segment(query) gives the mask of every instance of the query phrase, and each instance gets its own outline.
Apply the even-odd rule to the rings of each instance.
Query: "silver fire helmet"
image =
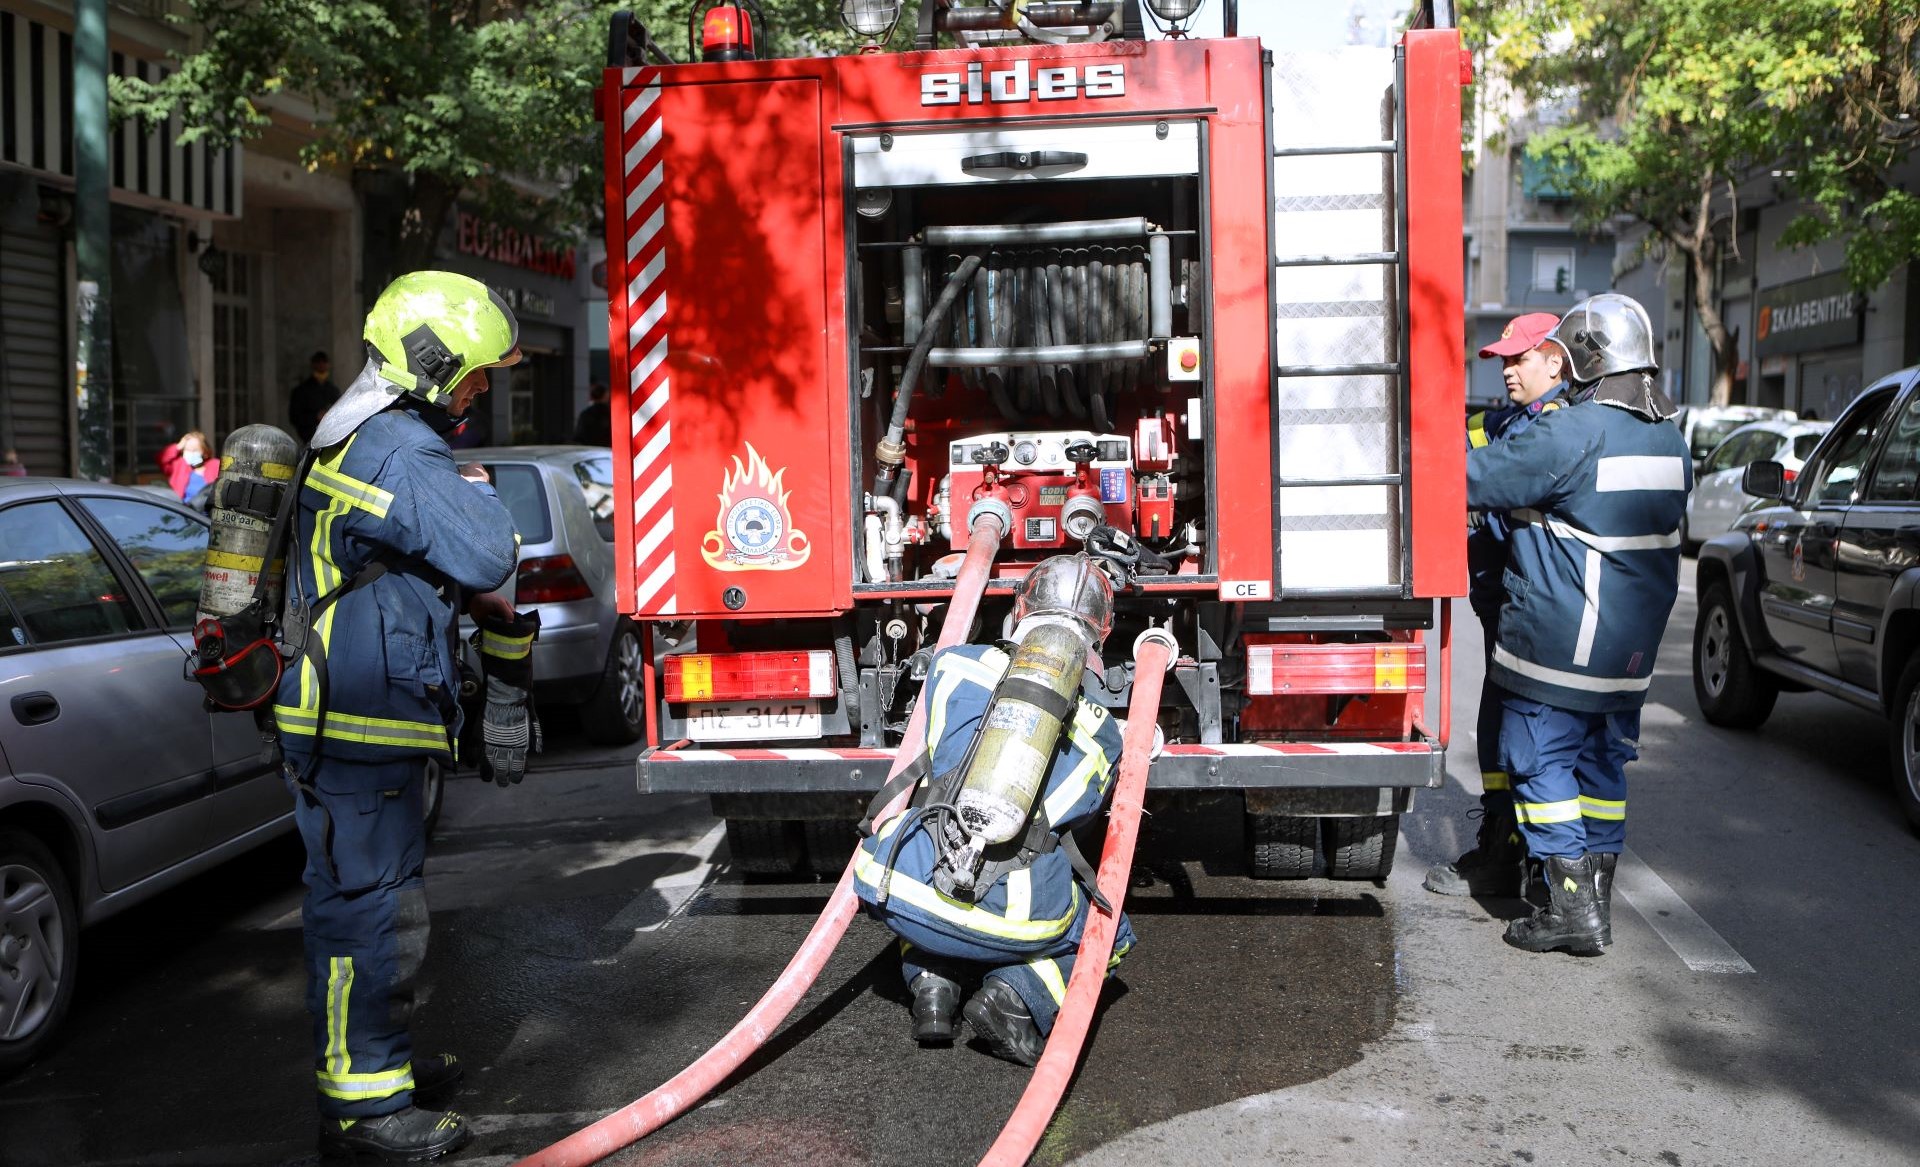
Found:
[[[1590,383],[1610,374],[1658,367],[1653,352],[1652,325],[1642,304],[1627,296],[1609,292],[1589,297],[1570,308],[1550,337],[1568,353],[1570,380],[1580,384]]]
[[[1015,626],[1030,616],[1061,615],[1072,617],[1086,626],[1093,636],[1096,650],[1111,631],[1113,619],[1113,587],[1105,572],[1085,553],[1050,557],[1033,569],[1022,582],[1014,607]]]

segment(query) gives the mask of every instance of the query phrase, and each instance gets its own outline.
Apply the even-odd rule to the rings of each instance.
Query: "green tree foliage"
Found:
[[[1731,238],[1729,226],[1743,181],[1772,172],[1812,208],[1792,224],[1784,242],[1801,245],[1844,235],[1848,273],[1858,289],[1870,290],[1920,251],[1920,203],[1891,177],[1920,130],[1920,91],[1914,57],[1920,24],[1919,0],[1473,0],[1463,6],[1462,28],[1483,54],[1484,72],[1507,81],[1536,108],[1564,105],[1569,117],[1528,141],[1532,155],[1564,170],[1580,218],[1591,225],[1622,214],[1638,220],[1687,261],[1694,277],[1695,307],[1715,353],[1712,401],[1725,402],[1730,392],[1736,346],[1717,310],[1716,273]]]
[[[600,145],[592,98],[605,66],[610,18],[617,9],[633,10],[670,54],[685,61],[689,11],[697,19],[708,3],[659,0],[534,0],[518,4],[471,0],[187,0],[181,22],[196,32],[197,50],[177,61],[177,70],[159,84],[114,77],[115,116],[159,120],[177,112],[186,128],[181,140],[224,145],[257,137],[276,120],[270,97],[281,94],[312,106],[317,134],[301,151],[308,168],[346,170],[390,220],[369,226],[395,241],[395,271],[426,266],[455,200],[479,200],[494,214],[551,230],[578,231],[591,225],[600,191]],[[839,23],[837,0],[760,0],[772,24],[775,55],[804,55],[845,50],[854,43]]]

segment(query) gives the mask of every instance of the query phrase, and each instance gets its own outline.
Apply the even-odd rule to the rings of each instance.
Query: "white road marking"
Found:
[[[657,930],[677,918],[713,877],[715,869],[713,855],[725,838],[725,823],[715,824],[692,848],[691,854],[698,862],[689,870],[668,874],[654,881],[601,928],[607,931],[649,932]],[[661,912],[660,900],[665,900],[665,912]]]
[[[1679,894],[1629,848],[1623,851],[1616,870],[1615,888],[1692,971],[1721,974],[1753,974],[1756,970],[1681,898]]]

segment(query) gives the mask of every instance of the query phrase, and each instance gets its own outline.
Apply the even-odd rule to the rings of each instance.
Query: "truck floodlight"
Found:
[[[1158,19],[1171,25],[1181,25],[1190,20],[1204,3],[1204,0],[1146,0],[1147,6]]]
[[[869,47],[876,50],[889,41],[901,15],[902,5],[899,0],[841,0],[840,9],[841,19],[854,34],[869,38],[872,43]]]

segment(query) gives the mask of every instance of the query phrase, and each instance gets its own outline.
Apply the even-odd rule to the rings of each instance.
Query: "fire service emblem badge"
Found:
[[[701,555],[709,566],[722,571],[789,570],[803,565],[811,555],[809,537],[794,528],[787,502],[790,492],[783,488],[784,468],[776,473],[748,442],[744,466],[737,455],[733,457],[733,469],[725,475],[715,527],[704,536]]]

